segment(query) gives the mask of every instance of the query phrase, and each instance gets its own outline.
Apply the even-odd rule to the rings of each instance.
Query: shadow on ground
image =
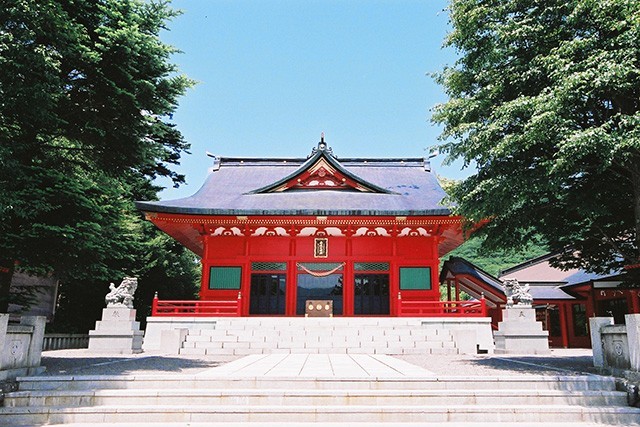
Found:
[[[219,366],[221,362],[179,357],[161,356],[147,356],[130,358],[124,357],[75,357],[71,358],[43,356],[41,365],[46,367],[45,375],[114,375],[168,373],[195,373],[202,370]]]
[[[500,370],[538,375],[559,375],[582,374],[596,374],[597,370],[593,366],[593,358],[590,356],[572,356],[556,357],[534,356],[492,356],[485,358],[476,358],[466,361],[470,364],[500,371]]]

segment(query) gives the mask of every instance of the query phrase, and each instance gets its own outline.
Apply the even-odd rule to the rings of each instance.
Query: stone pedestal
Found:
[[[19,376],[36,375],[44,372],[45,368],[41,366],[41,355],[44,337],[46,317],[42,316],[20,316],[20,324],[9,324],[9,314],[0,313],[0,381],[12,380]]]
[[[89,331],[89,351],[105,353],[125,354],[142,353],[143,330],[141,332],[139,322],[135,321],[136,310],[124,307],[110,307],[103,309],[102,320],[96,322],[96,329]]]
[[[513,307],[502,310],[503,317],[503,321],[498,324],[499,331],[494,332],[495,348],[495,353],[500,354],[540,354],[549,353],[548,332],[543,330],[541,322],[536,321],[536,316],[535,309],[527,306],[523,307],[518,307],[517,305]]]
[[[631,369],[640,373],[640,314],[625,314],[625,319],[627,334],[627,339],[629,347],[629,354]]]
[[[614,319],[611,317],[593,317],[589,319],[590,333],[592,348],[594,367],[599,367],[601,368],[605,366],[604,351],[604,345],[602,337],[602,329],[605,327],[614,325]]]

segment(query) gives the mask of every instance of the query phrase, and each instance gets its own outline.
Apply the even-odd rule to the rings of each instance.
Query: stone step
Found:
[[[259,354],[276,354],[280,353],[299,354],[386,354],[409,355],[432,354],[460,354],[452,335],[449,330],[419,327],[414,325],[402,325],[401,329],[384,327],[365,329],[360,326],[323,326],[305,325],[299,322],[295,325],[283,326],[271,321],[262,319],[256,323],[266,322],[279,329],[264,329],[260,326],[233,322],[228,325],[216,326],[217,329],[200,329],[190,330],[179,351],[183,355],[202,355],[241,356]]]
[[[409,326],[418,326],[428,328],[437,328],[437,325],[427,325],[423,317],[379,317],[375,316],[367,317],[347,317],[338,316],[334,317],[247,317],[226,317],[215,318],[215,327],[238,326],[249,325],[267,327],[271,326],[278,327],[298,326],[313,327],[352,327],[375,326],[400,327]]]
[[[277,420],[284,422],[367,422],[372,424],[386,421],[403,422],[418,422],[426,424],[453,422],[500,422],[504,423],[535,422],[541,423],[554,422],[570,422],[609,423],[623,425],[640,425],[640,409],[628,407],[584,407],[572,405],[558,405],[549,407],[527,406],[468,405],[464,406],[449,405],[445,407],[417,405],[407,406],[362,406],[358,405],[340,406],[290,406],[286,405],[268,406],[154,406],[136,405],[128,406],[107,406],[70,408],[58,407],[30,407],[2,408],[1,414],[3,423],[14,426],[39,425],[61,423],[86,423],[187,422],[206,422],[212,420],[219,422],[266,422]]]
[[[207,422],[203,423],[195,422],[171,423],[162,422],[162,427],[247,427],[247,423],[237,422]],[[318,424],[313,422],[252,422],[249,427],[318,427]],[[507,422],[448,422],[446,427],[514,427],[513,423]],[[566,422],[562,423],[551,422],[544,423],[544,427],[596,427],[619,426],[619,424],[614,423]],[[384,422],[376,423],[376,427],[422,427],[427,423],[423,422]],[[103,427],[158,427],[158,423],[116,423],[106,422],[99,424]],[[371,423],[363,422],[352,422],[348,423],[336,422],[321,423],[323,427],[371,427]],[[47,427],[58,427],[62,426],[71,427],[94,427],[94,424],[86,423],[66,423],[64,424],[51,424]],[[516,427],[541,427],[540,423],[528,422],[519,422]]]
[[[449,334],[431,335],[361,335],[329,334],[325,335],[317,334],[285,334],[281,335],[259,334],[253,334],[248,331],[244,333],[225,333],[228,331],[222,331],[218,334],[197,334],[204,331],[189,331],[186,340],[195,342],[202,341],[241,342],[262,342],[287,341],[291,342],[300,341],[327,341],[325,340],[348,342],[421,342],[425,341],[430,342],[444,342],[453,341],[453,337]]]
[[[349,343],[342,341],[335,341],[331,340],[323,341],[279,341],[275,342],[255,341],[228,341],[194,340],[188,340],[183,344],[184,348],[289,348],[365,348],[392,348],[396,347],[403,348],[418,348],[422,349],[441,348],[455,348],[455,344],[451,341],[418,341],[401,342],[395,341],[389,342],[385,341],[381,342],[353,342]]]
[[[400,326],[388,325],[354,326],[332,325],[315,326],[299,325],[280,325],[276,323],[271,325],[251,325],[235,324],[226,326],[224,325],[217,325],[212,328],[205,329],[189,328],[193,330],[199,330],[203,334],[212,335],[216,335],[222,332],[229,334],[240,333],[250,331],[261,334],[291,334],[303,331],[310,333],[328,334],[369,335],[415,335],[419,336],[428,335],[450,334],[450,331],[446,329],[430,328],[417,325],[406,325]]]
[[[369,405],[389,406],[412,405],[418,402],[422,405],[446,407],[452,405],[492,405],[497,401],[506,406],[527,405],[546,405],[617,406],[626,406],[626,393],[611,391],[592,391],[572,392],[553,390],[480,390],[336,390],[246,389],[197,389],[173,390],[139,389],[137,390],[105,390],[91,391],[87,390],[65,391],[25,391],[9,393],[5,396],[4,405],[8,407],[90,406],[171,405],[199,406],[222,405],[279,405],[286,404],[290,406]]]
[[[220,349],[214,348],[186,347],[180,349],[179,354],[193,356],[193,355],[208,356],[243,356],[255,354],[360,354],[375,354],[398,355],[424,355],[428,354],[447,355],[452,355],[459,354],[458,348],[435,348],[427,349],[405,348],[389,348],[385,347],[373,348],[362,347],[342,348],[335,347],[315,348],[251,348],[247,349],[237,348],[226,348]]]
[[[450,377],[442,376],[411,378],[401,377],[395,378],[339,377],[335,378],[291,377],[282,378],[273,376],[251,377],[235,377],[231,374],[217,375],[213,371],[197,375],[128,375],[106,376],[101,375],[89,376],[44,376],[19,378],[19,391],[40,390],[91,390],[114,389],[155,389],[164,390],[187,389],[273,389],[277,388],[305,390],[345,389],[396,390],[516,390],[615,391],[615,382],[613,378],[594,376],[519,376],[487,377]]]

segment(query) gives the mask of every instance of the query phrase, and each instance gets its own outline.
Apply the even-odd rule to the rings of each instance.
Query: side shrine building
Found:
[[[307,302],[321,300],[334,316],[415,316],[444,314],[448,307],[439,302],[438,271],[439,258],[463,242],[462,220],[441,204],[445,194],[431,170],[428,160],[420,158],[375,159],[361,158],[338,158],[322,139],[307,158],[270,158],[266,159],[217,157],[202,188],[190,197],[161,202],[137,202],[137,207],[158,227],[201,257],[203,271],[199,302],[154,301],[154,314],[170,313],[197,316],[302,316],[315,314]]]

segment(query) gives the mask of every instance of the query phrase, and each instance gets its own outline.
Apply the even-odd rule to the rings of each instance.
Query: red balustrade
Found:
[[[402,299],[399,293],[397,301],[397,316],[402,317],[488,317],[486,301],[484,297],[477,301],[434,301]],[[152,305],[152,316],[185,316],[196,317],[219,316],[241,316],[241,294],[239,293],[237,299],[223,300],[189,301],[167,300],[160,300],[155,295]]]
[[[180,316],[197,317],[220,316],[241,316],[241,294],[239,293],[237,299],[223,300],[188,301],[168,300],[160,300],[155,296],[152,303],[152,316]]]
[[[397,306],[397,316],[402,317],[488,317],[486,302],[484,297],[477,301],[432,301],[403,299],[398,293]]]

